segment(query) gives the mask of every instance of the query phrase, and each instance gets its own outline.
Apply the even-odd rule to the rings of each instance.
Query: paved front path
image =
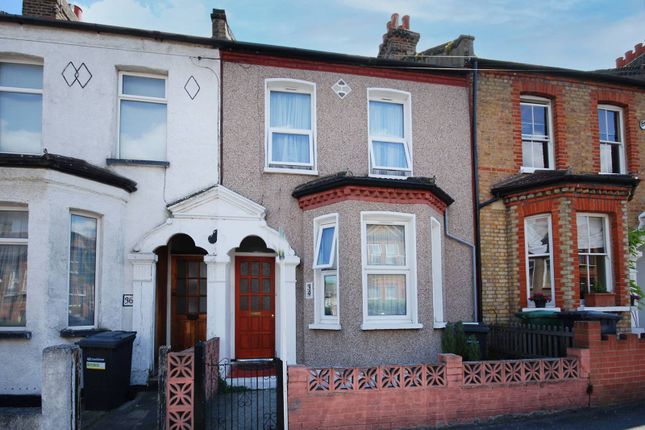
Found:
[[[157,391],[142,391],[137,394],[134,400],[125,403],[119,407],[109,412],[93,411],[84,411],[82,415],[82,430],[155,430],[157,425]]]
[[[546,429],[569,430],[602,430],[606,429],[617,430],[645,430],[645,399],[642,403],[612,408],[588,408],[546,415],[536,415],[521,418],[500,420],[486,424],[478,424],[448,427],[451,430],[539,430]]]

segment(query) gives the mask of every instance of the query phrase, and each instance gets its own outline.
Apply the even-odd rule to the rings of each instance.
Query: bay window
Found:
[[[42,65],[0,62],[0,152],[13,153],[42,153],[42,106],[43,84],[43,69]]]
[[[94,327],[96,319],[96,294],[98,219],[94,217],[83,214],[72,213],[70,225],[69,282],[68,323],[69,327]]]
[[[26,323],[27,271],[28,212],[20,207],[9,207],[0,209],[0,329],[15,327],[25,327]]]
[[[603,214],[577,214],[577,221],[578,250],[579,264],[579,280],[580,296],[583,300],[588,293],[601,292],[608,292],[612,291],[612,273],[610,261],[610,243],[608,224],[608,217]]]
[[[383,212],[361,212],[362,242],[363,300],[364,323],[362,329],[391,328],[420,328],[417,323],[416,292],[415,216],[410,214]]]
[[[379,176],[401,176],[406,177],[412,175],[411,128],[410,94],[405,92],[382,89],[368,89],[369,153],[370,175]]]
[[[289,173],[315,173],[316,164],[315,137],[315,84],[303,81],[270,79],[266,81],[266,158],[265,171],[281,171]]]
[[[598,106],[598,121],[600,144],[600,172],[618,174],[625,173],[625,155],[623,137],[623,130],[622,109],[614,106],[604,105]]]
[[[339,296],[338,273],[338,214],[330,214],[319,217],[314,220],[314,262],[313,267],[314,271],[315,323],[310,325],[310,328],[325,329],[340,329],[339,320]]]
[[[527,96],[523,96],[520,103],[521,113],[522,157],[522,171],[531,172],[537,169],[554,169],[554,164],[553,143],[551,119],[551,105],[549,100],[536,97]]]
[[[552,244],[552,227],[550,215],[539,215],[525,218],[526,265],[527,287],[527,294],[529,307],[534,307],[535,303],[529,299],[537,294],[541,294],[550,299],[546,302],[546,306],[551,307],[555,306],[554,287],[553,255]]]
[[[121,159],[160,161],[166,160],[167,107],[166,88],[166,78],[161,76],[141,74],[139,73],[119,72],[119,155]]]

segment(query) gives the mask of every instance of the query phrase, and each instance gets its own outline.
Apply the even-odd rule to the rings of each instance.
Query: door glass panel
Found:
[[[252,265],[252,276],[258,276],[259,274],[259,263],[255,262],[253,262]]]
[[[251,310],[254,311],[259,311],[260,309],[260,297],[258,296],[252,296],[251,299]]]
[[[206,295],[206,281],[202,278],[201,277],[200,288],[200,295]]]
[[[177,300],[177,312],[178,314],[182,314],[186,313],[186,301],[185,297],[178,297]]]
[[[240,310],[244,311],[248,310],[248,297],[244,296],[242,296],[239,298],[240,302]]]
[[[270,263],[263,263],[263,276],[270,276],[271,272]]]
[[[191,314],[198,313],[199,309],[198,308],[198,297],[190,297],[189,300],[189,306],[188,313]]]
[[[270,293],[271,291],[271,280],[269,279],[264,279],[263,282],[263,287],[262,292],[265,293]]]
[[[254,293],[259,293],[259,279],[252,279],[251,282],[251,292]]]
[[[248,291],[248,279],[240,279],[240,292],[243,293],[247,293]]]
[[[271,309],[271,296],[263,296],[263,310],[268,311]]]
[[[199,263],[197,262],[191,261],[188,263],[189,267],[189,271],[188,276],[192,278],[194,277],[198,277],[199,275]]]
[[[199,293],[198,291],[199,283],[197,279],[189,279],[188,281],[189,291],[189,295],[198,295]]]
[[[180,296],[184,296],[186,293],[185,284],[183,279],[181,280],[177,280],[177,290],[176,294]]]
[[[180,278],[185,278],[186,269],[185,266],[185,262],[181,260],[178,260],[176,263],[177,277]]]
[[[200,297],[200,312],[202,313],[206,313],[207,311],[206,306],[207,308],[206,297]]]
[[[247,262],[243,262],[241,263],[240,264],[240,271],[241,275],[248,275],[248,264]]]

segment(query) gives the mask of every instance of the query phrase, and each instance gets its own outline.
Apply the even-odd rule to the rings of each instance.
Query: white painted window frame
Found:
[[[121,129],[120,116],[122,101],[133,101],[167,105],[166,106],[166,142],[164,142],[166,153],[163,160],[151,160],[154,161],[166,161],[168,148],[167,144],[168,114],[167,108],[168,104],[168,75],[148,73],[136,72],[121,70],[117,72],[118,74],[117,126],[117,158],[121,158],[121,149],[120,134]],[[141,96],[125,94],[123,92],[123,76],[132,76],[156,79],[160,79],[164,81],[164,98]]]
[[[314,272],[314,323],[309,325],[309,329],[334,330],[341,330],[340,319],[341,308],[340,301],[339,274],[340,264],[338,256],[339,252],[338,240],[339,216],[336,212],[316,217],[313,222],[314,256],[313,266]],[[331,275],[336,275],[337,316],[326,316],[324,313],[324,277]],[[333,226],[335,227],[332,249],[332,255],[329,265],[316,265],[323,228]],[[334,260],[336,264],[334,269]]]
[[[399,90],[384,88],[367,88],[367,119],[369,172],[370,177],[394,178],[403,179],[414,175],[413,166],[412,129],[411,93]],[[390,137],[378,136],[374,136],[370,134],[370,101],[375,101],[403,105],[404,136],[403,139]],[[387,142],[400,143],[404,145],[405,154],[409,169],[381,166],[376,166],[373,153],[373,140]],[[388,170],[406,172],[410,172],[405,175],[389,175],[378,173],[374,173],[374,170]]]
[[[597,110],[603,110],[617,112],[618,114],[620,133],[620,141],[618,142],[603,140],[600,137],[600,128],[599,131],[599,144],[602,149],[602,145],[619,145],[619,153],[620,161],[619,159],[620,171],[618,172],[603,172],[601,163],[600,174],[626,174],[626,155],[625,150],[624,127],[624,109],[618,106],[605,104],[599,104]],[[602,157],[601,159],[600,158],[602,164]]]
[[[547,129],[549,134],[547,140],[540,136],[531,134],[532,135],[522,134],[521,137],[522,153],[523,153],[524,140],[547,142],[548,148],[548,156],[549,168],[540,168],[525,166],[525,161],[522,154],[522,163],[521,172],[524,173],[532,173],[541,170],[555,170],[555,155],[554,148],[553,125],[552,102],[550,99],[536,96],[522,95],[520,98],[520,113],[522,105],[546,106],[547,110],[547,115],[548,125]],[[520,114],[520,123],[521,121],[521,112]],[[520,125],[520,132],[521,130],[521,123]]]
[[[302,80],[283,78],[270,78],[265,80],[265,160],[264,171],[274,173],[317,175],[317,138],[316,83]],[[270,126],[270,95],[271,91],[297,93],[310,95],[311,105],[310,109],[311,115],[311,130],[306,130],[275,128]],[[309,135],[309,147],[311,163],[283,162],[275,162],[271,160],[273,141],[272,143],[273,132],[289,134]],[[271,166],[277,164],[284,166],[292,166],[290,167]]]
[[[578,256],[605,256],[606,271],[605,282],[606,292],[614,292],[614,287],[613,283],[614,275],[613,271],[612,246],[610,231],[610,226],[609,217],[607,214],[586,212],[580,212],[576,214],[576,229],[577,227],[577,217],[594,217],[603,219],[604,235],[606,253],[580,253],[577,241],[575,245]],[[589,289],[588,293],[591,293],[591,287],[588,279],[587,281]],[[579,260],[575,263],[580,265]],[[578,283],[579,279],[575,281]]]
[[[75,209],[69,211],[68,231],[67,258],[67,289],[65,315],[66,327],[73,330],[78,330],[93,329],[98,327],[100,307],[100,295],[101,265],[100,263],[102,255],[102,216],[96,213],[90,211]],[[70,287],[71,278],[70,274],[71,270],[71,238],[72,216],[75,215],[96,219],[97,230],[95,271],[94,300],[94,323],[91,325],[69,326],[69,307]]]
[[[526,283],[527,305],[529,309],[535,308],[535,304],[527,298],[531,297],[530,288],[530,273],[529,256],[527,236],[527,225],[532,219],[547,218],[549,238],[549,253],[539,254],[533,254],[532,257],[542,257],[547,256],[549,257],[549,261],[551,293],[551,300],[546,303],[546,308],[556,308],[555,286],[554,269],[553,246],[553,231],[551,214],[547,213],[543,213],[526,217],[524,220],[525,264]]]
[[[29,94],[37,94],[41,95],[41,111],[44,107],[44,65],[42,61],[38,61],[22,59],[16,59],[6,60],[2,59],[0,63],[34,65],[43,67],[43,88],[39,89],[24,88],[18,87],[8,87],[0,86],[0,92],[5,92]],[[18,154],[38,154],[42,153],[43,143],[42,122],[41,127],[40,145],[41,151],[36,153],[22,151]],[[15,153],[17,152],[5,151],[0,151],[0,153]]]
[[[430,220],[431,254],[431,270],[433,302],[433,327],[436,329],[445,328],[446,323],[444,316],[443,285],[443,272],[442,239],[443,233],[440,221],[432,216]]]
[[[10,245],[23,246],[27,247],[28,258],[26,271],[27,281],[27,298],[29,294],[29,278],[28,274],[29,268],[29,247],[28,243],[29,237],[29,210],[27,206],[21,205],[4,204],[0,206],[0,211],[16,211],[27,212],[28,222],[27,226],[28,230],[27,238],[0,238],[0,245]],[[4,327],[0,326],[0,332],[14,332],[18,331],[21,332],[26,329],[28,321],[28,314],[26,311],[25,325],[19,326]],[[26,307],[28,302],[24,304]]]
[[[417,265],[416,250],[417,239],[416,232],[416,215],[409,213],[382,211],[362,211],[360,215],[361,219],[361,255],[362,277],[363,319],[361,330],[419,329],[423,327],[418,321],[417,275],[416,270]],[[406,315],[398,316],[368,316],[368,286],[367,279],[369,274],[403,274],[406,278]],[[368,265],[367,234],[367,225],[399,225],[405,228],[405,248],[406,252],[405,265],[401,266],[373,265]]]

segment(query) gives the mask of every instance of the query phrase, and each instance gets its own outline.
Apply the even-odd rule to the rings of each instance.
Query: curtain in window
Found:
[[[544,254],[549,253],[549,239],[548,218],[535,218],[527,220],[526,225],[526,236],[527,246],[529,254]]]
[[[389,103],[374,101],[369,101],[369,108],[370,135],[375,136],[404,138],[404,120],[403,116],[404,110],[402,104],[394,103]]]
[[[272,91],[270,95],[270,127],[302,130],[311,130],[311,95],[307,94]]]
[[[71,224],[70,262],[69,291],[69,316],[68,320],[69,326],[94,326],[95,297],[96,254],[97,234],[97,219],[78,215],[71,215]]]
[[[336,227],[327,227],[323,228],[318,249],[317,265],[327,265],[333,262],[332,250],[335,228]]]
[[[310,154],[309,136],[307,135],[275,133],[272,134],[272,162],[278,162],[301,163],[311,163]]]
[[[368,265],[388,265],[401,266],[405,265],[405,227],[398,225],[375,225],[371,224],[367,226],[367,243]]]
[[[324,316],[338,316],[337,291],[337,278],[336,273],[332,275],[324,275]]]
[[[578,247],[579,251],[584,252],[592,252],[605,253],[605,243],[604,222],[603,218],[599,217],[577,216]]]
[[[25,239],[27,238],[28,218],[26,211],[0,211],[0,238],[20,238]]]
[[[406,277],[402,274],[368,274],[367,278],[368,288],[368,315],[372,316],[391,315],[406,315]]]
[[[0,326],[25,326],[26,293],[27,245],[0,245]]]
[[[376,141],[372,141],[372,147],[375,166],[382,167],[399,168],[408,169],[408,163],[406,157],[404,144],[400,143]]]

